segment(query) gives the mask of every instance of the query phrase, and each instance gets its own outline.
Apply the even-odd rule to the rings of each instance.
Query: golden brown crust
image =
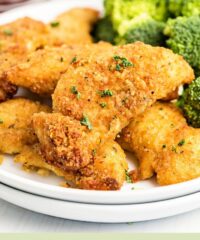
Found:
[[[93,161],[93,154],[94,146],[96,146],[99,141],[99,136],[93,136],[91,132],[86,127],[81,125],[79,121],[75,121],[75,120],[69,117],[65,117],[58,113],[48,114],[42,113],[40,114],[35,114],[33,117],[33,125],[41,145],[41,149],[42,153],[45,157],[46,161],[50,164],[52,164],[64,170],[70,169],[71,170],[77,170],[87,165]],[[88,140],[88,134],[91,137]]]
[[[56,46],[66,44],[82,44],[91,43],[92,39],[90,35],[90,31],[93,23],[98,19],[98,12],[92,9],[76,8],[59,15],[55,20],[60,23],[58,27],[51,27],[51,24],[47,25],[39,21],[26,17],[18,19],[10,23],[6,24],[0,26],[0,43],[1,47],[0,52],[0,102],[10,98],[16,93],[17,89],[15,85],[23,86],[23,82],[18,79],[14,80],[12,78],[12,83],[6,82],[6,72],[18,63],[28,61],[27,54],[31,53],[46,46]],[[53,91],[57,82],[56,80],[48,80],[47,90],[46,90],[40,86],[45,83],[40,81],[36,82],[32,81],[29,85],[27,81],[24,85],[26,85],[34,92],[41,94],[51,94]],[[23,63],[25,67],[29,63]],[[52,63],[49,59],[50,64]],[[43,60],[39,58],[38,60]],[[41,87],[42,91],[40,92]]]
[[[72,162],[74,161],[70,151],[63,151],[61,156],[57,149],[59,145],[55,143],[51,148],[51,152],[44,149],[48,146],[44,145],[43,138],[50,133],[44,132],[40,134],[39,139],[42,144],[42,148],[45,154],[45,158],[55,163],[55,159],[62,157],[63,163],[63,169],[75,167],[76,171],[78,168],[88,164],[92,158],[92,150],[104,144],[108,141],[115,139],[116,135],[129,123],[131,119],[135,117],[142,112],[157,99],[162,98],[175,89],[182,83],[189,82],[194,78],[193,71],[187,63],[179,56],[164,48],[156,48],[140,43],[135,44],[118,47],[109,47],[106,52],[89,55],[88,50],[82,51],[75,62],[69,68],[60,80],[53,95],[53,101],[54,111],[70,117],[73,121],[79,123],[87,119],[86,125],[90,124],[91,130],[86,129],[84,140],[74,142],[72,148],[78,149],[78,155],[83,156],[78,160],[79,164]],[[118,56],[125,58],[130,64],[126,67],[121,66],[120,72],[116,70],[117,63],[113,56]],[[41,124],[36,122],[41,120],[34,118],[34,127],[37,135],[37,129]],[[112,96],[103,96],[104,90],[109,90]],[[86,151],[82,144],[87,145],[87,154],[83,161],[84,152]],[[55,119],[54,123],[55,129],[58,127]],[[76,93],[72,91],[72,87],[76,89]],[[102,108],[101,103],[107,104]],[[70,142],[66,149],[70,149]],[[42,120],[45,121],[45,115]],[[66,129],[68,123],[66,122]]]
[[[32,91],[40,95],[48,95],[50,96],[53,92],[56,86],[58,81],[63,73],[66,72],[73,59],[78,55],[78,53],[84,49],[90,49],[90,52],[94,52],[106,50],[107,48],[111,46],[109,43],[105,43],[101,42],[103,43],[82,46],[78,45],[68,46],[64,45],[61,47],[54,48],[50,47],[46,47],[45,49],[39,50],[33,53],[28,55],[24,61],[18,64],[9,70],[5,75],[5,79],[10,82],[19,86],[27,88]]]
[[[0,102],[10,98],[15,94],[17,90],[16,86],[11,83],[7,82],[5,78],[5,73],[8,69],[24,59],[27,54],[37,49],[42,47],[47,44],[47,40],[46,36],[48,32],[47,26],[41,22],[32,19],[27,17],[16,20],[16,21],[0,26],[0,37],[1,41],[0,42],[1,46],[0,53]]]
[[[117,143],[113,141],[111,141],[96,152],[98,156],[94,158],[94,164],[86,167],[79,172],[68,171],[64,171],[56,167],[51,164],[46,163],[40,154],[40,149],[38,144],[31,146],[26,146],[20,154],[15,157],[15,162],[22,164],[23,168],[27,171],[35,171],[39,174],[48,174],[47,170],[48,171],[55,173],[57,176],[64,177],[66,182],[66,185],[72,187],[91,190],[116,190],[120,189],[124,182],[125,178],[125,170],[127,170],[127,164],[125,155],[123,151]]]
[[[70,10],[59,15],[53,22],[57,22],[59,26],[55,27],[49,26],[50,32],[50,38],[53,43],[53,45],[57,45],[58,46],[64,44],[85,44],[92,43],[92,38],[90,34],[91,30],[92,30],[92,26],[97,20],[99,16],[99,14],[96,10],[88,8],[75,8]]]
[[[200,151],[199,145],[200,137],[200,130],[189,127],[181,112],[173,104],[167,103],[160,103],[158,102],[151,107],[129,124],[121,133],[121,138],[117,141],[123,146],[128,146],[128,150],[134,151],[140,163],[139,168],[139,179],[149,179],[155,172],[157,176],[157,180],[160,185],[165,185],[177,183],[193,179],[193,178],[200,177],[200,165],[199,161]]]
[[[26,144],[31,144],[36,143],[37,139],[34,133],[31,123],[31,117],[34,113],[43,111],[48,112],[50,111],[49,107],[42,105],[38,102],[33,102],[33,101],[21,98],[17,98],[0,104],[0,140],[1,138],[0,145],[0,152],[5,153],[11,154],[20,152]]]

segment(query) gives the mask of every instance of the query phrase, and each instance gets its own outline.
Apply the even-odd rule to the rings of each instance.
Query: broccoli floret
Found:
[[[196,75],[196,76],[200,76],[199,74],[200,72],[200,16],[193,16],[188,18],[186,17],[179,17],[176,19],[172,20],[172,19],[168,21],[167,25],[164,31],[164,34],[170,38],[166,41],[168,47],[172,49],[174,52],[179,54],[183,56],[188,63],[194,68]]]
[[[124,21],[128,21],[142,14],[145,14],[149,16],[158,21],[162,21],[166,20],[168,12],[167,4],[167,0],[116,0],[105,0],[106,11],[106,15],[110,17],[112,21],[114,27],[116,31]]]
[[[187,120],[190,125],[196,128],[200,128],[200,86],[200,77],[195,80],[188,86],[186,88],[183,92],[182,96],[179,99],[177,103],[178,106],[182,109],[185,116]]]
[[[136,41],[141,41],[147,44],[150,44],[154,46],[158,46],[163,45],[165,41],[165,37],[163,33],[163,32],[165,25],[163,22],[159,22],[150,17],[144,15],[142,19],[140,16],[138,20],[138,18],[134,18],[134,19],[130,21],[125,23],[122,27],[122,29],[126,31],[123,35],[116,38],[116,43],[119,44],[123,44],[132,43]]]
[[[200,1],[198,0],[184,0],[184,1],[181,13],[182,13],[183,16],[189,16],[196,15],[200,15]]]
[[[184,0],[169,0],[169,11],[173,17],[177,17],[182,15],[182,10],[184,2]]]
[[[187,17],[195,15],[200,15],[200,1],[198,0],[169,0],[169,11],[172,15],[173,16],[177,17],[178,16],[187,16]]]
[[[103,40],[101,41],[106,41],[112,43],[114,43],[114,41],[116,34],[114,30],[111,22],[109,18],[107,17],[105,17],[101,19],[95,24],[93,31],[92,32],[93,37],[96,42]]]

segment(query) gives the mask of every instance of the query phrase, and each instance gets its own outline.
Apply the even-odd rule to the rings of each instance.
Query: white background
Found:
[[[193,211],[189,213],[173,217],[158,220],[136,223],[114,224],[110,224],[90,223],[74,221],[66,220],[47,216],[29,211],[18,207],[8,203],[0,199],[0,232],[103,232],[157,232],[169,232],[167,233],[176,232],[200,232],[200,209]]]

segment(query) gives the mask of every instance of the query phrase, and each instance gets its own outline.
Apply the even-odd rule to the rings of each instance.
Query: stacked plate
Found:
[[[12,158],[8,156],[4,156],[4,160],[0,167],[0,197],[9,202],[30,210],[53,216],[76,220],[96,222],[103,222],[112,223],[140,221],[162,218],[186,212],[200,207],[200,179],[196,179],[188,182],[164,187],[157,186],[154,180],[145,181],[134,184],[125,184],[120,191],[112,191],[108,192],[102,191],[92,191],[63,188],[58,185],[63,180],[54,176],[42,177],[33,173],[29,173],[22,171],[20,166],[14,163]],[[0,24],[8,22],[20,17],[26,16],[45,21],[49,21],[63,11],[73,7],[90,7],[102,10],[102,2],[98,0],[86,1],[88,0],[62,0],[56,1],[57,0],[44,3],[25,6],[10,11],[1,15]]]
[[[167,217],[193,210],[200,207],[200,179],[198,179],[179,184],[163,187],[158,187],[153,180],[149,181],[140,182],[136,184],[125,184],[120,191],[94,191],[71,189],[60,187],[59,184],[62,180],[54,176],[42,177],[32,173],[27,173],[21,170],[21,166],[15,164],[11,158],[7,156],[0,167],[0,197],[9,202],[24,208],[41,213],[49,215],[68,219],[95,222],[113,223],[142,221]]]

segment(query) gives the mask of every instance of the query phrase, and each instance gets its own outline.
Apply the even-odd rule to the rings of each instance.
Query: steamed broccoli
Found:
[[[94,27],[92,34],[94,38],[97,42],[101,40],[104,41],[111,42],[109,43],[114,43],[114,39],[116,34],[114,30],[111,22],[109,18],[108,17],[104,17],[98,21],[97,22]]]
[[[176,17],[179,16],[186,16],[188,17],[194,15],[200,15],[200,1],[198,0],[169,0],[169,11],[172,15]]]
[[[166,41],[168,47],[172,49],[174,52],[179,54],[183,56],[188,63],[194,68],[196,75],[196,76],[200,76],[200,22],[200,16],[193,16],[188,18],[186,17],[177,17],[179,18],[173,20],[169,20],[166,27],[164,31],[164,34],[170,38]]]
[[[173,17],[177,17],[182,15],[182,10],[184,2],[184,0],[169,0],[169,4],[168,8],[169,6],[169,11]]]
[[[119,30],[119,34],[123,34],[117,38],[116,39],[116,43],[119,44],[124,44],[131,43],[137,41],[141,41],[147,44],[150,44],[154,46],[162,45],[165,41],[165,37],[163,33],[163,32],[165,25],[163,22],[159,22],[148,16],[145,15],[134,18],[133,20],[124,22],[124,23]]]
[[[166,20],[167,15],[168,11],[167,6],[167,0],[116,0],[105,0],[105,4],[106,16],[109,16],[111,19],[114,27],[117,31],[120,26],[124,21],[128,21],[142,14],[145,14],[149,16],[158,21],[162,21]]]
[[[184,90],[182,95],[179,99],[177,103],[178,106],[182,109],[187,120],[190,125],[196,128],[200,128],[200,86],[200,77],[195,80]]]

